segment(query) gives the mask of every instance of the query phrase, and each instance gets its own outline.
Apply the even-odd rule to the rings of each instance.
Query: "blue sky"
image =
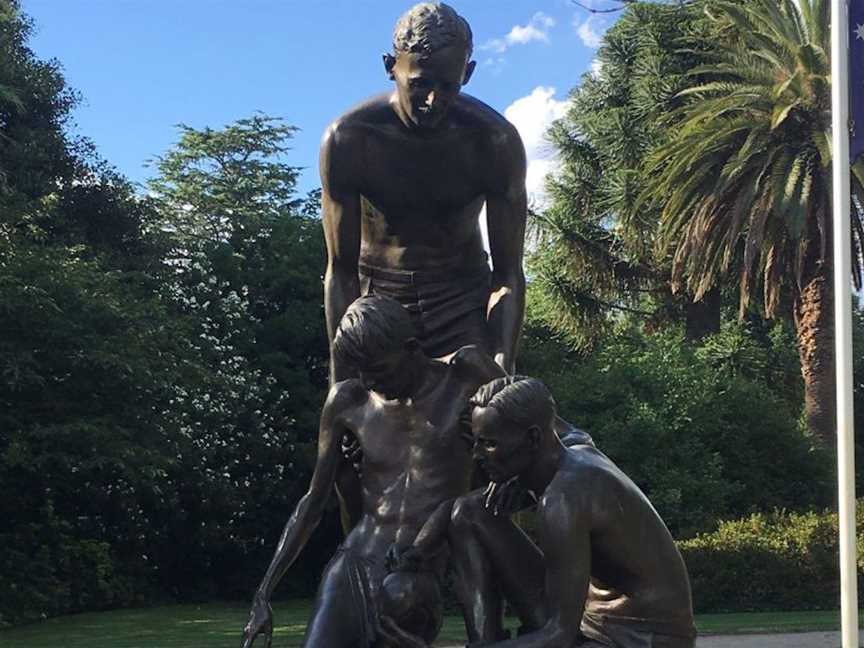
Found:
[[[165,152],[176,139],[175,123],[219,127],[258,111],[281,117],[299,128],[288,162],[306,168],[299,181],[303,193],[318,186],[316,165],[319,137],[329,122],[356,102],[392,87],[383,71],[380,54],[390,50],[393,23],[413,3],[384,0],[23,0],[22,9],[34,19],[37,27],[30,46],[40,58],[59,58],[69,84],[81,92],[85,101],[75,114],[75,131],[93,140],[102,156],[133,180],[141,183],[153,172],[144,166],[147,159]],[[567,94],[591,68],[600,38],[615,16],[592,15],[567,0],[508,1],[504,0],[454,0],[451,4],[471,23],[478,68],[466,90],[513,120],[523,137],[529,157],[528,191],[539,192],[544,172],[553,164],[541,136],[549,122],[563,112]],[[594,7],[613,6],[610,0],[594,0]]]

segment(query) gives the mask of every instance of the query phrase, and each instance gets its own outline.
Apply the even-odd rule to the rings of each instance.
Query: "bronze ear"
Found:
[[[393,71],[396,62],[396,58],[391,54],[385,52],[382,56],[383,63],[389,79],[391,80],[395,80],[395,77]]]
[[[528,429],[529,439],[532,448],[538,448],[540,444],[541,434],[541,428],[537,425],[533,425]]]
[[[476,65],[476,61],[471,60],[466,65],[465,72],[463,76],[462,85],[466,85],[469,81],[475,69]]]

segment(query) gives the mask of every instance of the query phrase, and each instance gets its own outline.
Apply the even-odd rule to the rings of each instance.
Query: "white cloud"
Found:
[[[514,26],[506,37],[506,42],[513,44],[525,44],[535,40],[548,41],[548,37],[546,33],[534,26],[530,24],[525,26]]]
[[[548,30],[556,24],[555,19],[541,12],[536,12],[526,25],[515,25],[503,38],[494,38],[487,41],[479,48],[483,50],[488,50],[498,53],[502,53],[514,45],[521,45],[536,41],[549,42]]]
[[[554,151],[545,136],[548,129],[554,120],[561,118],[566,112],[569,106],[569,101],[555,99],[555,87],[538,86],[528,95],[515,100],[504,112],[505,116],[517,129],[525,146],[528,165],[526,181],[526,188],[529,198],[542,205],[545,201],[544,190],[544,183],[546,175],[558,166]]]
[[[599,77],[602,71],[603,65],[602,61],[595,57],[592,61],[590,67],[591,72],[595,77]]]
[[[602,42],[603,35],[608,27],[603,19],[592,15],[582,21],[580,16],[574,18],[573,25],[577,34],[585,46],[592,49],[599,47]]]

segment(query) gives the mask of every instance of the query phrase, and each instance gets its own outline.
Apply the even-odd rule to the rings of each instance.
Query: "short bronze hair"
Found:
[[[466,61],[473,51],[473,37],[469,24],[453,8],[446,4],[437,2],[424,2],[414,6],[401,16],[394,27],[393,46],[395,53],[415,53],[430,54],[447,46],[460,45],[466,49]]]
[[[474,407],[493,408],[503,417],[525,429],[537,424],[544,429],[551,429],[556,416],[556,404],[548,388],[540,381],[534,378],[516,375],[498,378],[480,387],[469,402]]]
[[[357,367],[395,348],[401,348],[409,339],[417,337],[415,327],[407,310],[397,300],[385,296],[370,294],[356,299],[347,309],[340,322],[333,340],[333,356],[338,362],[350,366]]]

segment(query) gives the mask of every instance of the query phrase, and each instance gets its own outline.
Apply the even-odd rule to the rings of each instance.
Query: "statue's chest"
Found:
[[[364,461],[367,467],[377,466],[381,470],[406,469],[409,465],[429,459],[438,462],[447,460],[450,453],[462,450],[468,447],[459,437],[459,408],[448,402],[448,406],[434,408],[397,405],[385,405],[368,412],[358,432],[364,455]]]
[[[403,471],[407,465],[410,438],[404,431],[409,422],[409,408],[398,406],[378,406],[366,409],[359,421],[355,432],[362,449],[364,465],[377,471],[388,473]]]
[[[434,205],[437,211],[452,211],[462,209],[484,192],[476,166],[472,161],[474,157],[470,143],[446,142],[403,142],[385,139],[373,139],[368,148],[364,167],[363,194],[376,204],[385,205],[417,206],[427,209]]]
[[[467,444],[460,438],[460,412],[461,408],[459,399],[454,399],[445,406],[427,411],[421,410],[417,411],[413,422],[409,430],[409,456],[412,464],[422,464],[428,461],[439,462],[448,462],[457,460],[456,456],[466,450]]]

